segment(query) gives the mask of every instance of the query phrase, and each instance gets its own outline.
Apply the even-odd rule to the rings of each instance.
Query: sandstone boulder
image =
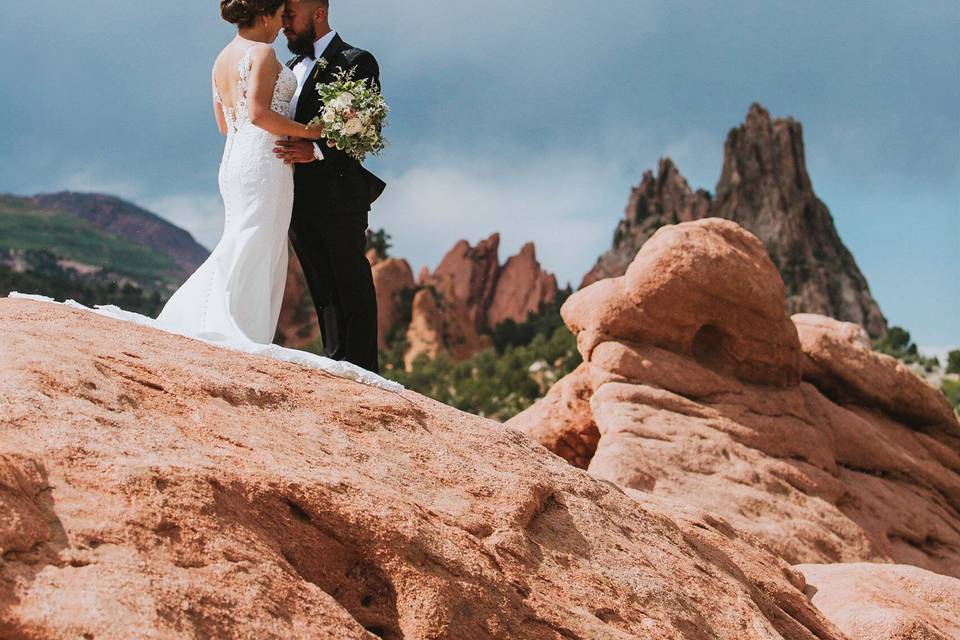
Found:
[[[781,386],[797,385],[800,377],[800,348],[795,327],[785,313],[783,283],[759,240],[734,223],[718,218],[662,228],[643,248],[623,277],[601,281],[573,295],[561,310],[565,322],[577,336],[579,348],[588,361],[597,345],[610,340],[646,343],[690,356],[712,368],[749,382]]]
[[[554,384],[546,396],[520,415],[506,422],[506,426],[518,429],[577,467],[584,469],[588,467],[596,450],[600,435],[593,418],[589,402],[593,392],[589,376],[589,367],[583,366]]]
[[[936,574],[910,566],[866,564],[836,565],[803,565],[796,567],[804,576],[814,604],[852,640],[952,640],[960,637],[960,580]]]
[[[409,393],[390,393],[272,360],[222,350],[190,340],[50,304],[3,300],[0,308],[0,638],[375,638],[652,639],[705,638],[839,640],[843,637],[804,597],[802,576],[718,517],[684,510],[675,520],[668,500],[637,501],[561,461],[517,432]]]
[[[557,390],[509,423],[579,467],[587,460],[589,473],[628,489],[674,500],[720,516],[737,529],[755,535],[765,547],[793,563],[898,562],[960,577],[960,424],[938,393],[891,360],[869,352],[863,332],[825,318],[798,317],[796,325],[784,315],[781,279],[768,260],[761,259],[759,241],[729,222],[710,219],[662,228],[640,252],[624,277],[599,281],[572,296],[563,308],[563,317],[577,338],[585,363],[571,379],[559,381]],[[600,435],[594,451],[571,448],[569,442],[593,442]],[[711,341],[701,341],[702,327],[714,327]]]
[[[891,357],[874,351],[866,333],[861,326],[814,315],[799,314],[794,317],[804,354],[803,377],[837,402],[875,407],[917,428],[955,423],[954,410],[943,393],[916,375],[905,365]]]

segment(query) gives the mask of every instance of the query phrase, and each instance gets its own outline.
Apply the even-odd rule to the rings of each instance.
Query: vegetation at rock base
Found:
[[[946,373],[951,374],[956,374],[960,375],[960,350],[953,350],[948,355],[948,361],[946,369]]]
[[[877,351],[896,358],[905,364],[914,366],[916,372],[925,374],[933,382],[939,382],[942,390],[954,408],[960,411],[960,380],[952,379],[947,376],[955,376],[960,373],[960,350],[951,351],[948,356],[948,361],[944,368],[936,357],[927,357],[920,353],[909,332],[901,327],[895,326],[890,328],[886,336],[873,342],[874,347]]]
[[[410,305],[416,290],[404,291],[403,298],[404,321],[391,338],[389,349],[381,354],[383,375],[413,390],[465,411],[497,420],[506,420],[527,408],[548,391],[556,381],[573,371],[581,362],[575,339],[563,323],[559,311],[561,305],[571,293],[569,289],[561,293],[556,303],[531,316],[525,323],[506,322],[498,326],[491,336],[495,346],[463,362],[455,362],[445,353],[433,360],[424,354],[414,362],[411,372],[404,369],[404,355],[407,349],[405,334],[410,320]]]
[[[960,381],[952,380],[947,379],[943,381],[942,389],[953,406],[960,411]]]
[[[874,342],[874,348],[880,352],[894,357],[907,364],[917,364],[923,367],[926,372],[930,373],[941,366],[937,357],[925,357],[919,351],[917,345],[913,343],[910,333],[901,327],[895,326],[890,328],[886,336]]]
[[[62,267],[57,256],[48,251],[26,251],[18,258],[25,269],[15,270],[0,263],[0,297],[4,297],[15,291],[21,293],[47,296],[61,301],[71,299],[88,306],[112,304],[127,310],[155,317],[163,307],[164,299],[158,290],[148,292],[129,281],[121,283],[115,279],[96,274],[82,274],[74,269]]]
[[[556,382],[574,370],[582,361],[574,337],[563,323],[559,310],[570,291],[562,292],[557,303],[530,317],[526,323],[505,322],[498,327],[491,337],[495,346],[465,361],[455,362],[446,352],[433,359],[425,354],[416,359],[410,372],[405,370],[404,357],[407,351],[406,331],[411,319],[412,300],[419,288],[404,290],[401,295],[402,322],[388,340],[389,348],[380,354],[382,375],[412,390],[469,413],[500,421],[504,421],[520,413],[546,394]],[[318,354],[323,353],[320,338],[303,349]]]

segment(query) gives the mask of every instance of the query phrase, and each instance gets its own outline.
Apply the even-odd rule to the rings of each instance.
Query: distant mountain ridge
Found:
[[[662,226],[712,217],[733,220],[760,238],[783,278],[787,291],[787,306],[790,313],[814,313],[861,325],[875,338],[885,335],[888,324],[855,260],[839,236],[828,208],[815,194],[806,166],[802,125],[792,118],[772,119],[768,111],[756,103],[750,109],[744,124],[730,131],[725,146],[724,165],[714,198],[704,190],[693,191],[670,159],[662,158],[657,175],[647,171],[640,185],[632,191],[625,215],[617,227],[612,248],[600,257],[593,269],[584,277],[582,287],[603,279],[623,275],[642,245]]]
[[[206,258],[210,252],[197,242],[189,232],[138,206],[115,196],[95,193],[64,192],[37,195],[22,199],[39,208],[60,211],[76,216],[113,235],[158,251],[171,258],[178,267],[177,274],[172,274],[185,280]]]
[[[144,209],[113,196],[64,192],[34,196],[0,195],[0,298],[13,291],[49,296],[59,300],[73,299],[85,305],[110,304],[151,316],[159,312],[167,298],[206,257],[207,251],[193,240],[190,234]]]

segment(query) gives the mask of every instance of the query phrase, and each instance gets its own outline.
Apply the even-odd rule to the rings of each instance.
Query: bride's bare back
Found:
[[[307,131],[303,125],[288,118],[273,109],[274,94],[283,68],[271,46],[237,37],[224,48],[215,61],[213,73],[215,118],[222,134],[227,135],[231,125],[236,126],[234,114],[241,110],[248,114],[252,124],[275,135],[297,138],[316,139],[320,137],[319,131]],[[242,72],[247,74],[246,82],[242,81]]]

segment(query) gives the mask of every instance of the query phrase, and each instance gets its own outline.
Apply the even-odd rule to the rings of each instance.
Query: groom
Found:
[[[345,153],[329,146],[323,141],[281,141],[276,142],[275,154],[289,164],[295,164],[295,197],[289,237],[303,269],[318,314],[325,355],[336,360],[345,360],[373,372],[378,372],[377,303],[370,265],[365,255],[369,208],[384,190],[386,184]],[[331,82],[338,71],[355,69],[355,79],[369,79],[379,87],[379,66],[370,53],[345,43],[329,25],[329,0],[287,0],[284,15],[284,31],[290,50],[297,56],[288,64],[298,78],[298,87],[290,107],[290,117],[305,124],[319,114],[323,105],[316,85]]]

